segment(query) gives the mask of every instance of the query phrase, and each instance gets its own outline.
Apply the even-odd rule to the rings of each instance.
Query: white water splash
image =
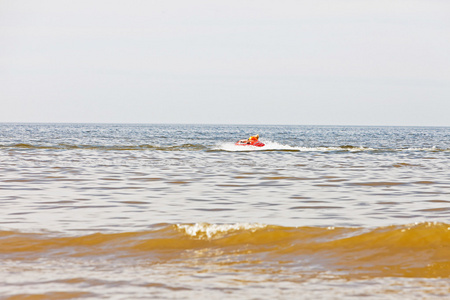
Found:
[[[188,224],[186,225],[176,224],[177,229],[182,231],[188,235],[194,237],[198,238],[202,238],[206,237],[209,239],[213,237],[217,237],[217,235],[221,235],[235,231],[242,230],[248,230],[252,232],[262,228],[264,228],[268,225],[266,225],[255,223],[246,223],[224,224],[215,224],[201,223],[198,223],[191,225]]]
[[[262,147],[250,146],[252,145],[245,146],[239,145],[235,145],[235,143],[222,143],[217,145],[214,149],[215,150],[235,151],[257,151],[278,150],[286,150],[299,151],[301,147],[293,147],[288,145],[284,145],[276,142],[266,141],[261,141],[266,145]]]
[[[285,151],[311,152],[319,152],[340,151],[357,152],[361,151],[376,150],[372,148],[358,147],[304,147],[292,146],[271,141],[267,141],[261,140],[266,145],[262,147],[250,146],[246,146],[236,145],[233,143],[222,143],[217,145],[213,150],[221,150],[234,152],[243,151],[272,151],[276,150]]]

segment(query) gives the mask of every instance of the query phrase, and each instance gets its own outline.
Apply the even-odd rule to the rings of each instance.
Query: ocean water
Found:
[[[206,125],[75,124],[0,124],[0,295],[2,299],[298,299],[446,299],[450,293],[450,128],[422,127],[270,126]],[[266,145],[262,148],[235,146],[235,141],[257,133]]]

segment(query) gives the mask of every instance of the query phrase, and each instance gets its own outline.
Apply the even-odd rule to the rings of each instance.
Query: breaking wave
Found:
[[[215,146],[212,150],[219,151],[241,152],[256,151],[275,151],[298,152],[445,152],[450,151],[450,149],[442,149],[434,147],[428,148],[397,148],[399,149],[391,148],[378,148],[359,146],[348,145],[334,146],[317,146],[313,147],[297,146],[293,146],[271,141],[262,141],[266,145],[262,147],[248,146],[239,146],[232,143],[221,143]]]
[[[382,227],[371,229],[366,228],[320,227],[287,227],[271,225],[238,223],[239,224],[163,224],[155,225],[151,230],[142,232],[98,233],[79,236],[62,236],[50,233],[26,233],[14,231],[0,231],[0,255],[3,259],[24,260],[34,260],[43,256],[54,257],[88,258],[101,257],[105,259],[140,258],[161,262],[174,260],[188,262],[193,258],[214,264],[219,260],[225,259],[230,263],[236,264],[261,261],[305,268],[309,266],[321,270],[343,272],[350,275],[445,278],[450,277],[450,225],[443,223],[422,223],[407,225]]]

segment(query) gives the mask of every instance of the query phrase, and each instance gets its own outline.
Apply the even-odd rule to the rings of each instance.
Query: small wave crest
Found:
[[[216,151],[239,152],[261,151],[298,152],[320,152],[324,153],[347,152],[425,152],[448,152],[450,149],[441,149],[436,147],[426,148],[402,148],[398,149],[378,148],[359,146],[346,145],[338,146],[316,146],[312,147],[300,146],[294,146],[273,141],[261,141],[266,144],[263,147],[234,145],[236,144],[228,141],[211,146],[200,144],[194,144],[188,143],[177,145],[140,144],[132,145],[121,144],[115,145],[101,145],[79,144],[32,144],[26,143],[6,144],[0,145],[0,149],[13,150],[20,150],[24,151],[31,150],[86,150],[111,151],[141,151],[145,150],[162,151]]]
[[[268,141],[261,141],[266,145],[262,147],[258,147],[249,145],[244,146],[240,145],[235,145],[235,143],[228,142],[222,143],[219,144],[214,147],[213,150],[218,150],[234,152],[247,151],[259,151],[282,150],[293,151],[297,151],[300,149],[297,147],[293,147],[288,145],[284,145],[276,142]]]
[[[212,150],[218,150],[234,152],[245,151],[275,151],[298,152],[340,152],[338,151],[347,152],[374,151],[377,149],[367,147],[346,145],[340,146],[321,146],[315,147],[293,146],[273,141],[261,141],[266,145],[262,147],[248,146],[235,145],[234,143],[222,143],[215,146]]]
[[[214,237],[222,236],[228,234],[239,231],[246,231],[253,232],[259,229],[264,228],[268,225],[264,225],[256,223],[247,223],[225,224],[215,224],[201,223],[197,223],[192,225],[187,225],[177,224],[176,227],[182,232],[183,232],[189,236],[200,239],[205,238],[210,239]]]
[[[19,144],[4,145],[0,145],[0,149],[34,150],[89,150],[112,151],[131,151],[148,150],[171,151],[195,151],[208,149],[205,145],[195,144],[167,145],[153,145],[149,144],[131,145],[99,145],[55,144],[37,144],[17,143]]]

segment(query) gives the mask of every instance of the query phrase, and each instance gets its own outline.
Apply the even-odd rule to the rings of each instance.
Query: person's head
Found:
[[[259,139],[259,135],[258,133],[255,137],[258,139]]]

